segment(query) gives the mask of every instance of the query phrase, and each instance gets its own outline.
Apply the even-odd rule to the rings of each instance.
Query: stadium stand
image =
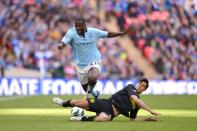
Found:
[[[157,72],[161,74],[163,79],[182,80],[197,80],[197,63],[196,59],[197,49],[197,11],[197,4],[195,0],[157,0],[127,0],[122,0],[112,1],[106,0],[105,4],[108,9],[107,15],[113,15],[117,18],[118,24],[120,29],[125,29],[128,25],[132,24],[137,25],[138,29],[137,33],[130,35],[136,46],[138,48],[141,50],[145,58],[152,63]]]
[[[31,69],[39,71],[41,76],[44,77],[49,73],[54,77],[76,78],[75,64],[72,61],[72,54],[70,48],[66,48],[60,52],[57,49],[57,45],[67,29],[72,26],[73,18],[79,15],[84,16],[88,22],[88,25],[100,28],[101,29],[106,29],[97,13],[97,11],[102,9],[103,6],[106,13],[106,20],[112,15],[116,17],[121,30],[128,26],[130,24],[135,24],[139,30],[134,34],[129,35],[135,46],[152,65],[157,72],[162,75],[162,79],[197,80],[197,64],[196,59],[197,45],[196,41],[197,35],[196,27],[197,23],[196,14],[196,6],[194,1],[178,0],[174,2],[171,0],[160,1],[162,0],[143,0],[139,1],[135,0],[105,0],[101,6],[99,0],[96,0],[97,4],[94,3],[90,0],[4,0],[0,0],[0,7],[0,65],[7,71],[15,68],[26,69]],[[122,48],[118,40],[116,38],[98,42],[98,46],[101,51],[103,58],[102,79],[130,79],[143,76],[144,72],[129,57],[124,48]],[[97,9],[95,10],[92,6]]]
[[[85,17],[88,22],[88,25],[104,29],[104,27],[101,23],[95,11],[87,4],[85,0],[81,1],[73,0],[75,1],[61,1],[53,0],[49,1],[43,0],[29,0],[25,1],[15,0],[0,1],[1,11],[0,20],[1,32],[0,30],[1,48],[1,53],[2,65],[4,65],[5,70],[14,70],[10,72],[14,73],[16,68],[25,69],[29,69],[40,70],[40,76],[45,77],[49,71],[52,75],[52,77],[58,77],[75,78],[76,76],[75,66],[73,62],[72,54],[70,48],[66,48],[61,52],[57,50],[57,45],[67,29],[71,26],[75,16],[79,16],[78,11]],[[103,72],[100,78],[121,79],[135,78],[138,74],[142,74],[135,64],[127,58],[127,54],[125,52],[120,46],[116,39],[111,39],[106,41],[101,41],[98,45],[102,53],[103,57]],[[127,65],[127,67],[122,68],[123,65]],[[89,14],[85,13],[87,12],[92,12]],[[110,47],[110,51],[106,50]]]

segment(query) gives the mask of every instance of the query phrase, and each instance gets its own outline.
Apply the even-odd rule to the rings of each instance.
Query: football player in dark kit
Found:
[[[109,121],[114,120],[112,119],[120,114],[121,114],[127,117],[130,117],[131,120],[136,120],[137,114],[140,108],[141,108],[147,111],[153,115],[159,115],[161,114],[153,110],[148,106],[140,99],[139,95],[147,89],[149,85],[149,81],[145,78],[142,79],[138,81],[135,89],[135,86],[129,83],[126,87],[112,95],[109,99],[93,99],[95,98],[79,99],[80,100],[72,99],[67,101],[63,101],[63,100],[57,97],[52,97],[52,102],[62,106],[65,107],[74,107],[74,106],[82,108],[88,111],[96,112],[96,116],[86,117],[87,116],[79,117],[74,116],[70,118],[70,120],[77,121],[100,121],[104,122],[105,121]],[[157,119],[153,119],[150,118],[146,119],[144,120],[153,120],[153,121]]]

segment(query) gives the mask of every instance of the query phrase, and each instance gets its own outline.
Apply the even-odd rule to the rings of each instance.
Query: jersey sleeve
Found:
[[[68,30],[68,31],[64,36],[61,41],[62,42],[65,44],[69,44],[71,42],[73,35],[72,31],[70,30]]]
[[[134,95],[138,96],[137,93],[136,89],[135,88],[132,84],[130,84],[126,87],[127,93],[128,91],[129,96]]]
[[[97,29],[94,28],[93,30],[96,37],[99,38],[106,38],[108,36],[108,32],[106,31],[101,30]]]

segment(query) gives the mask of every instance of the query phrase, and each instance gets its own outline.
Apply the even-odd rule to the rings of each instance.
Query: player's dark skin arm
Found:
[[[124,35],[131,32],[135,32],[136,30],[137,29],[133,26],[131,26],[122,32],[108,32],[108,37],[111,38]]]
[[[65,47],[63,46],[67,46],[62,42],[58,44],[57,48],[60,50],[61,50]]]

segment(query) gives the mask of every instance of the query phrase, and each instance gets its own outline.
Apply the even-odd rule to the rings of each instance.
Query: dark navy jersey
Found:
[[[134,95],[138,97],[139,98],[140,98],[134,86],[135,85],[130,84],[128,85],[124,88],[121,90],[120,90],[111,96],[110,98],[115,107],[117,108],[120,113],[121,114],[127,117],[135,118],[137,115],[137,113],[140,108],[134,103],[130,97],[132,95]]]

